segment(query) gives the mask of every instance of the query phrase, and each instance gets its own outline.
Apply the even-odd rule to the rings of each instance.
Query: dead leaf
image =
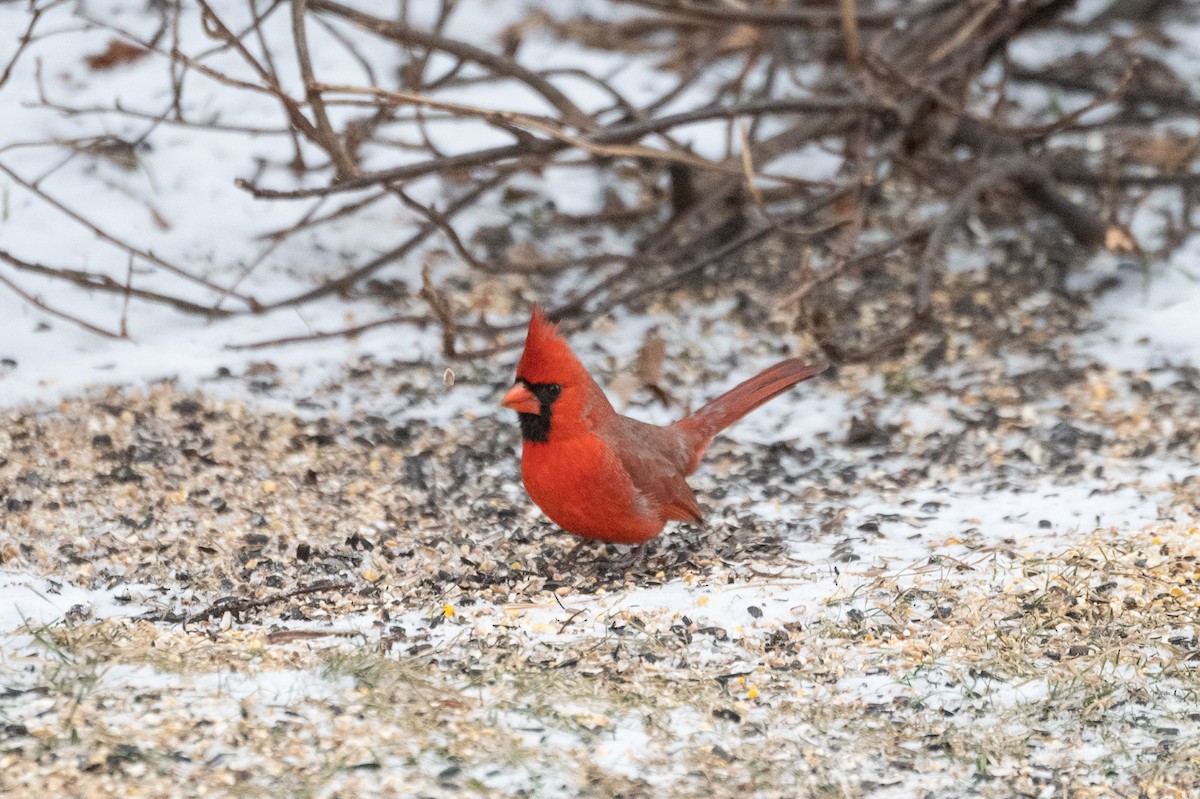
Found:
[[[724,55],[739,51],[755,45],[761,40],[762,33],[759,28],[748,25],[737,25],[721,41],[718,46],[718,53]]]
[[[1111,252],[1118,253],[1135,253],[1140,251],[1136,241],[1129,232],[1116,225],[1109,225],[1105,234],[1105,248]]]
[[[1195,159],[1200,152],[1200,137],[1168,132],[1162,135],[1129,136],[1126,141],[1127,156],[1136,163],[1155,167],[1161,171],[1170,173],[1178,171]]]
[[[505,248],[504,257],[507,264],[520,267],[530,267],[540,263],[543,259],[535,246],[526,242],[516,242]]]
[[[627,406],[641,387],[639,379],[634,375],[627,373],[621,373],[613,378],[607,385],[608,393],[618,399],[621,406]]]
[[[849,224],[855,222],[862,213],[860,200],[852,193],[848,193],[835,199],[830,206],[831,222],[838,224]]]
[[[87,64],[93,71],[101,71],[113,69],[119,66],[139,60],[147,55],[149,51],[143,48],[120,39],[112,39],[103,52],[84,57]]]
[[[661,384],[665,359],[665,341],[653,330],[648,333],[645,341],[638,354],[636,364],[636,374],[643,387],[649,390],[664,407],[668,407],[678,404],[672,395],[663,388]]]
[[[112,136],[103,136],[85,145],[81,149],[86,152],[106,160],[124,169],[131,170],[137,169],[140,164],[137,149],[137,143]]]
[[[662,380],[665,357],[665,342],[653,329],[648,334],[637,356],[636,365],[636,374],[645,386],[655,386]]]

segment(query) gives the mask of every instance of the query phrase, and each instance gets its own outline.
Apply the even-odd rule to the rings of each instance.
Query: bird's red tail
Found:
[[[675,426],[687,434],[695,450],[693,468],[716,434],[752,411],[800,382],[818,375],[827,368],[827,364],[807,364],[798,359],[788,359],[747,380],[675,423]]]

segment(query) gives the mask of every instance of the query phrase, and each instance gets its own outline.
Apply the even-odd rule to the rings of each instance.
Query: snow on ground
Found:
[[[1196,324],[1200,314],[1200,239],[1193,237],[1164,263],[1155,265],[1142,281],[1131,280],[1125,290],[1107,295],[1097,309],[1100,317],[1109,323],[1084,342],[1085,351],[1105,363],[1117,368],[1144,369],[1152,366],[1196,364],[1200,340],[1200,327]]]

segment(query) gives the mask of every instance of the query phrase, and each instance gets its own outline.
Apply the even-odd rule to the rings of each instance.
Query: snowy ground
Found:
[[[387,327],[355,339],[246,351],[226,345],[332,328],[386,314],[368,300],[340,300],[211,323],[137,303],[128,313],[131,341],[103,340],[0,289],[0,520],[0,790],[6,795],[316,795],[687,796],[744,792],[763,796],[1164,795],[1193,788],[1200,764],[1200,481],[1200,335],[1200,238],[1143,277],[1101,262],[1073,279],[1085,288],[1111,269],[1123,283],[1097,298],[1085,331],[1036,340],[1043,296],[1012,312],[1013,341],[998,347],[963,332],[935,365],[900,360],[877,372],[854,366],[779,399],[720,439],[694,482],[709,521],[704,529],[672,528],[642,567],[619,573],[599,546],[575,563],[560,562],[569,545],[530,505],[518,482],[516,425],[495,404],[511,377],[513,356],[455,366],[455,384],[445,385],[436,332]],[[293,223],[305,209],[253,201],[232,186],[255,162],[212,131],[159,130],[134,171],[78,155],[41,184],[45,191],[163,258],[262,298],[286,295],[394,245],[408,215],[387,207],[269,249],[254,236]],[[651,324],[667,342],[671,390],[693,405],[779,357],[779,338],[747,333],[730,298],[603,320],[574,338],[579,353],[632,414],[662,423],[675,415],[624,379]],[[125,277],[126,257],[0,173],[0,247],[23,258]],[[124,116],[66,116],[37,108],[31,58],[0,91],[0,163],[30,181],[63,159],[61,148],[14,143],[143,131]],[[91,74],[79,54],[103,50],[110,34],[79,30],[64,7],[57,36],[38,45],[49,92],[78,106],[113,102],[152,107],[163,95],[147,62]],[[122,299],[71,291],[0,266],[0,273],[28,291],[112,329],[122,317]],[[253,96],[211,109],[226,123],[278,125],[277,111]],[[90,13],[142,25],[141,5],[113,1]],[[168,291],[178,279],[139,263],[138,284]],[[23,4],[0,5],[0,31],[20,28]],[[418,286],[419,257],[387,274]],[[651,71],[631,69],[630,84],[655,80]],[[344,63],[321,63],[332,82]]]

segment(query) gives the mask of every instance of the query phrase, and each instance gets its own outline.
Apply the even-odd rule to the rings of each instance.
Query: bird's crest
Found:
[[[585,372],[584,367],[569,347],[565,339],[558,333],[556,325],[548,320],[542,308],[535,305],[532,311],[523,353],[517,366],[517,377],[534,384],[547,383],[567,384],[575,381],[580,373]]]

